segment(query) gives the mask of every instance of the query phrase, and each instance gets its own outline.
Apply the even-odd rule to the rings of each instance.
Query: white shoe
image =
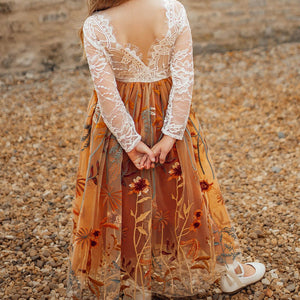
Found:
[[[251,262],[253,263],[246,263],[246,264],[251,266],[256,270],[254,274],[250,276],[244,277],[244,270],[241,264],[239,262],[238,264],[243,272],[237,275],[235,271],[233,265],[228,265],[227,269],[227,273],[221,277],[220,285],[221,289],[224,293],[230,293],[228,294],[234,293],[243,288],[260,280],[264,275],[266,270],[264,264],[256,262]]]

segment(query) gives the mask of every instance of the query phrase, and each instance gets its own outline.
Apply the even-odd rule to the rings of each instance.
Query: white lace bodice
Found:
[[[87,18],[83,27],[85,52],[98,98],[96,110],[102,117],[106,125],[126,152],[131,151],[142,138],[137,132],[132,118],[126,109],[117,89],[116,80],[128,82],[154,82],[171,76],[173,83],[169,98],[168,106],[162,130],[163,134],[182,140],[189,114],[192,95],[194,75],[191,32],[185,9],[177,0],[161,0],[165,10],[165,21],[167,25],[167,31],[164,36],[153,43],[148,51],[147,64],[143,59],[137,47],[131,44],[122,45],[118,40],[117,35],[110,19],[104,11],[98,12]],[[93,120],[97,122],[96,116]]]

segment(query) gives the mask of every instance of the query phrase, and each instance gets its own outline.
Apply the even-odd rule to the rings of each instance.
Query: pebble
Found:
[[[44,250],[43,252],[42,250],[42,255],[45,257],[49,257],[50,255],[50,251],[48,250]]]
[[[285,138],[285,133],[283,132],[278,132],[278,136],[280,139]]]
[[[270,285],[270,281],[266,278],[263,278],[262,281],[263,284],[266,285]]]
[[[273,295],[273,291],[271,289],[267,288],[265,292],[265,295],[268,297],[272,297]]]
[[[277,173],[279,173],[281,170],[281,168],[276,166],[273,166],[272,168],[272,172]]]
[[[291,292],[295,291],[296,288],[294,283],[290,284],[286,287],[287,290]]]

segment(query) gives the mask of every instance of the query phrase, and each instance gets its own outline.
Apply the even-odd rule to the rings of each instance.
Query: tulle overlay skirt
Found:
[[[88,105],[87,115],[82,134],[76,185],[76,196],[73,202],[73,230],[70,251],[70,265],[68,283],[68,295],[74,299],[151,299],[151,295],[159,294],[171,297],[181,297],[195,295],[202,291],[217,279],[227,263],[231,263],[240,258],[239,245],[221,194],[213,164],[202,129],[192,107],[190,113],[183,140],[177,140],[163,165],[157,164],[154,169],[140,171],[135,167],[96,111],[97,96],[95,91]],[[167,107],[169,95],[172,85],[172,78],[167,78],[156,82],[146,83],[133,83],[117,82],[119,92],[127,108],[134,120],[137,131],[141,134],[143,140],[150,148],[163,137],[161,131]]]

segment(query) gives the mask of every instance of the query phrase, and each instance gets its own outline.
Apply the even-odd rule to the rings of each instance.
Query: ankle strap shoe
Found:
[[[239,262],[238,264],[243,272],[239,274],[236,274],[235,270],[233,266],[234,265],[229,265],[226,267],[228,272],[221,277],[220,285],[221,289],[224,293],[228,293],[231,294],[236,292],[243,288],[260,280],[264,275],[266,270],[264,264],[256,262],[252,262],[250,263],[246,263],[247,265],[251,265],[255,270],[254,274],[250,276],[244,277],[244,271],[243,267]]]

